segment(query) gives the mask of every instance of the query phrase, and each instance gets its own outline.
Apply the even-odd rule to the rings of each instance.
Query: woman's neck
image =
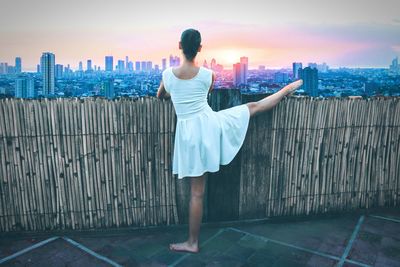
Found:
[[[194,60],[192,61],[190,61],[185,58],[184,59],[182,65],[183,66],[187,66],[191,67],[196,66],[196,64]]]

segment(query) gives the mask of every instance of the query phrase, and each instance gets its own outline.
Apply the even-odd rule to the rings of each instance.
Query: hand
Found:
[[[287,91],[287,96],[289,96],[293,94],[301,85],[302,87],[303,81],[304,80],[300,79],[296,81],[291,83],[285,87],[286,93]]]

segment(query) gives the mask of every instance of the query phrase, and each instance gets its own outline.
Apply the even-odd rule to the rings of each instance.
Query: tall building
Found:
[[[55,56],[53,53],[45,52],[42,54],[41,61],[41,71],[43,79],[43,95],[47,96],[48,95],[53,95],[55,90]]]
[[[162,70],[165,70],[167,65],[166,62],[166,58],[162,58]]]
[[[180,64],[180,58],[177,56],[170,55],[169,62],[170,67],[177,66],[181,65]]]
[[[34,85],[34,78],[32,77],[24,76],[22,77],[18,77],[15,82],[15,97],[20,98],[34,98],[36,95]]]
[[[237,64],[233,64],[233,85],[236,87],[243,83],[242,78],[242,73],[241,75],[242,70],[241,65],[240,63],[235,63]]]
[[[146,66],[146,68],[148,72],[152,71],[152,61],[147,61]]]
[[[128,69],[129,62],[129,58],[130,57],[126,56],[125,61],[125,68]]]
[[[127,67],[127,71],[129,72],[133,72],[133,62],[131,61],[129,61]]]
[[[140,61],[136,61],[135,64],[135,70],[136,72],[140,71],[140,66],[141,62]]]
[[[240,57],[241,71],[242,78],[242,82],[243,84],[247,84],[248,72],[248,57]]]
[[[114,84],[114,79],[110,78],[110,79],[105,80],[103,84],[104,96],[107,98],[111,99],[115,97]]]
[[[113,70],[113,56],[106,56],[105,59],[105,71],[110,72],[114,71]]]
[[[88,59],[90,60],[87,60],[87,71],[90,72],[92,71],[92,60]]]
[[[16,57],[15,60],[15,73],[17,73],[17,74],[22,72],[22,66],[21,59],[20,57]]]
[[[83,71],[83,65],[81,60],[79,63],[79,71]]]
[[[7,74],[8,72],[8,63],[3,63],[5,62],[1,63],[0,64],[0,74]]]
[[[400,67],[398,61],[398,57],[397,57],[392,60],[392,64],[390,66],[390,71],[396,74],[400,74]]]
[[[56,64],[55,67],[55,78],[57,78],[58,79],[63,77],[63,65],[59,64]]]
[[[303,83],[302,87],[306,93],[307,92],[310,96],[314,97],[318,96],[318,72],[317,68],[315,68],[307,67],[303,69],[299,69],[299,79],[303,79]]]
[[[329,67],[324,61],[322,64],[318,64],[317,67],[319,73],[327,73],[329,68]]]
[[[299,79],[299,75],[298,73],[299,69],[302,69],[302,63],[300,62],[294,62],[293,65],[293,79],[295,80]]]
[[[117,64],[118,68],[118,72],[120,73],[123,73],[125,70],[125,64],[124,60],[118,60],[118,66]]]
[[[284,72],[278,72],[274,73],[274,82],[279,83],[287,83],[288,81],[288,74]]]
[[[308,67],[317,69],[317,63],[308,63]]]
[[[40,64],[37,64],[37,73],[40,73],[41,71]]]
[[[142,61],[141,64],[141,71],[147,71],[147,61]]]

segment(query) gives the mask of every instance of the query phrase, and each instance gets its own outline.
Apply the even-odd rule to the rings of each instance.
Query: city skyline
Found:
[[[386,67],[392,59],[400,54],[400,21],[397,15],[396,1],[389,0],[384,3],[377,1],[337,1],[333,3],[309,0],[300,3],[287,1],[279,3],[255,0],[236,3],[224,1],[212,4],[208,0],[196,6],[196,10],[191,10],[192,5],[183,5],[181,0],[167,3],[148,1],[144,3],[135,3],[131,1],[97,1],[95,6],[88,1],[39,1],[31,2],[18,0],[14,1],[5,0],[0,13],[0,22],[3,26],[0,30],[0,62],[7,62],[11,65],[17,56],[22,58],[24,71],[34,71],[42,53],[48,51],[57,55],[57,63],[65,65],[70,64],[72,69],[77,69],[80,61],[92,60],[92,64],[104,67],[104,56],[113,55],[115,60],[124,60],[126,55],[133,61],[148,60],[160,65],[162,58],[167,58],[170,54],[182,57],[178,44],[180,33],[187,28],[197,28],[201,32],[203,40],[203,48],[197,59],[199,65],[214,58],[226,68],[230,69],[243,56],[249,57],[249,69],[255,69],[259,65],[264,65],[268,68],[291,68],[292,62],[326,62],[332,67]]]

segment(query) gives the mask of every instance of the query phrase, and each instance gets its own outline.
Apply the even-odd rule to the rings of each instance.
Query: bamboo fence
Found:
[[[189,191],[182,197],[177,197],[180,184],[190,180],[178,180],[172,173],[172,158],[176,118],[172,102],[151,97],[137,99],[69,98],[26,100],[28,99],[0,99],[0,231],[40,231],[58,229],[80,229],[134,226],[167,225],[187,222]],[[287,215],[299,215],[382,206],[398,206],[400,193],[400,99],[395,97],[359,99],[336,98],[328,99],[290,97],[284,100],[272,110],[251,119],[246,139],[241,150],[239,178],[237,194],[231,196],[238,204],[237,219]],[[208,203],[208,211],[219,203]],[[215,201],[218,197],[209,198]]]

